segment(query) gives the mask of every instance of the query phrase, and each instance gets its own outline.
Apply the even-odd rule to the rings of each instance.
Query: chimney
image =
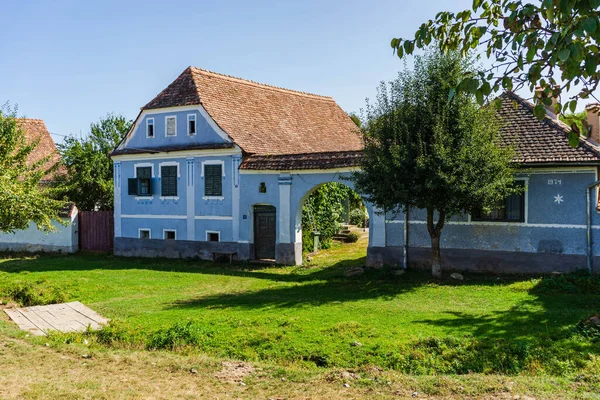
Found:
[[[558,102],[558,95],[554,95],[551,100],[553,102],[549,105],[543,104],[546,110],[547,116],[556,121],[558,118],[558,116],[555,111],[555,106]],[[536,92],[536,98],[540,101],[541,101],[543,92],[542,88],[538,86],[535,90]]]
[[[585,109],[587,113],[587,124],[590,131],[588,137],[596,143],[600,144],[600,120],[599,116],[600,110],[600,103],[593,103],[587,105]]]

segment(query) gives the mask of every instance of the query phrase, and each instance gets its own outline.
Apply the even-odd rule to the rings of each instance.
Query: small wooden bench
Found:
[[[221,255],[225,256],[229,256],[229,262],[231,265],[233,258],[233,257],[237,255],[237,252],[233,251],[234,252],[218,251],[213,251],[212,254],[212,259],[215,263],[217,256]]]

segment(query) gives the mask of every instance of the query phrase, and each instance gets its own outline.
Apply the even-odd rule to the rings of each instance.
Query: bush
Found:
[[[34,283],[32,282],[25,282],[19,281],[8,283],[0,290],[0,296],[5,297],[23,306],[31,306],[52,304],[61,303],[67,300],[67,298],[63,289],[51,286],[46,280],[41,280]]]
[[[360,226],[358,227],[363,227],[366,218],[366,214],[364,210],[360,209],[355,209],[350,212],[349,216],[349,220],[350,224]]]
[[[196,346],[202,347],[205,342],[215,337],[215,333],[211,327],[191,321],[183,323],[179,322],[168,328],[159,330],[150,335],[146,346],[148,350],[177,350],[185,347]]]
[[[357,233],[353,232],[352,232],[348,234],[346,240],[347,243],[354,243],[358,241],[360,237],[359,236]]]

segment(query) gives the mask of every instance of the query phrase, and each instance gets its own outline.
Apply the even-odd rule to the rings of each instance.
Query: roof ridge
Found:
[[[35,118],[19,117],[14,119],[17,119],[15,120],[28,121],[32,121],[43,122],[44,124],[44,120],[43,119]]]
[[[569,134],[571,128],[567,125],[558,119],[558,114],[557,116],[557,120],[554,120],[547,115],[546,114],[544,118],[541,122],[547,122],[551,126],[559,130],[566,136]],[[580,144],[596,154],[597,157],[600,158],[600,146],[595,144],[590,140],[586,137],[580,134],[579,139]],[[535,105],[521,96],[512,91],[504,91],[508,96],[521,103],[525,106],[529,108],[532,112]]]
[[[212,75],[216,77],[232,81],[257,87],[271,90],[275,90],[296,95],[330,101],[334,101],[333,97],[295,90],[281,87],[258,82],[252,80],[241,78],[204,69],[192,66],[189,67],[193,74],[194,72],[203,74]]]

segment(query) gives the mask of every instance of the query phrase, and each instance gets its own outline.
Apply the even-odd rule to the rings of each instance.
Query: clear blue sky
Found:
[[[136,1],[54,1],[6,1],[1,6],[0,43],[0,105],[7,101],[19,105],[19,113],[28,117],[44,119],[51,133],[86,135],[90,123],[110,112],[121,113],[133,120],[145,102],[149,101],[190,65],[278,86],[333,96],[345,111],[357,111],[364,106],[366,97],[373,97],[379,81],[392,80],[403,63],[392,54],[389,42],[393,36],[412,36],[419,24],[448,8],[455,11],[470,7],[472,0],[431,0],[315,1]]]

